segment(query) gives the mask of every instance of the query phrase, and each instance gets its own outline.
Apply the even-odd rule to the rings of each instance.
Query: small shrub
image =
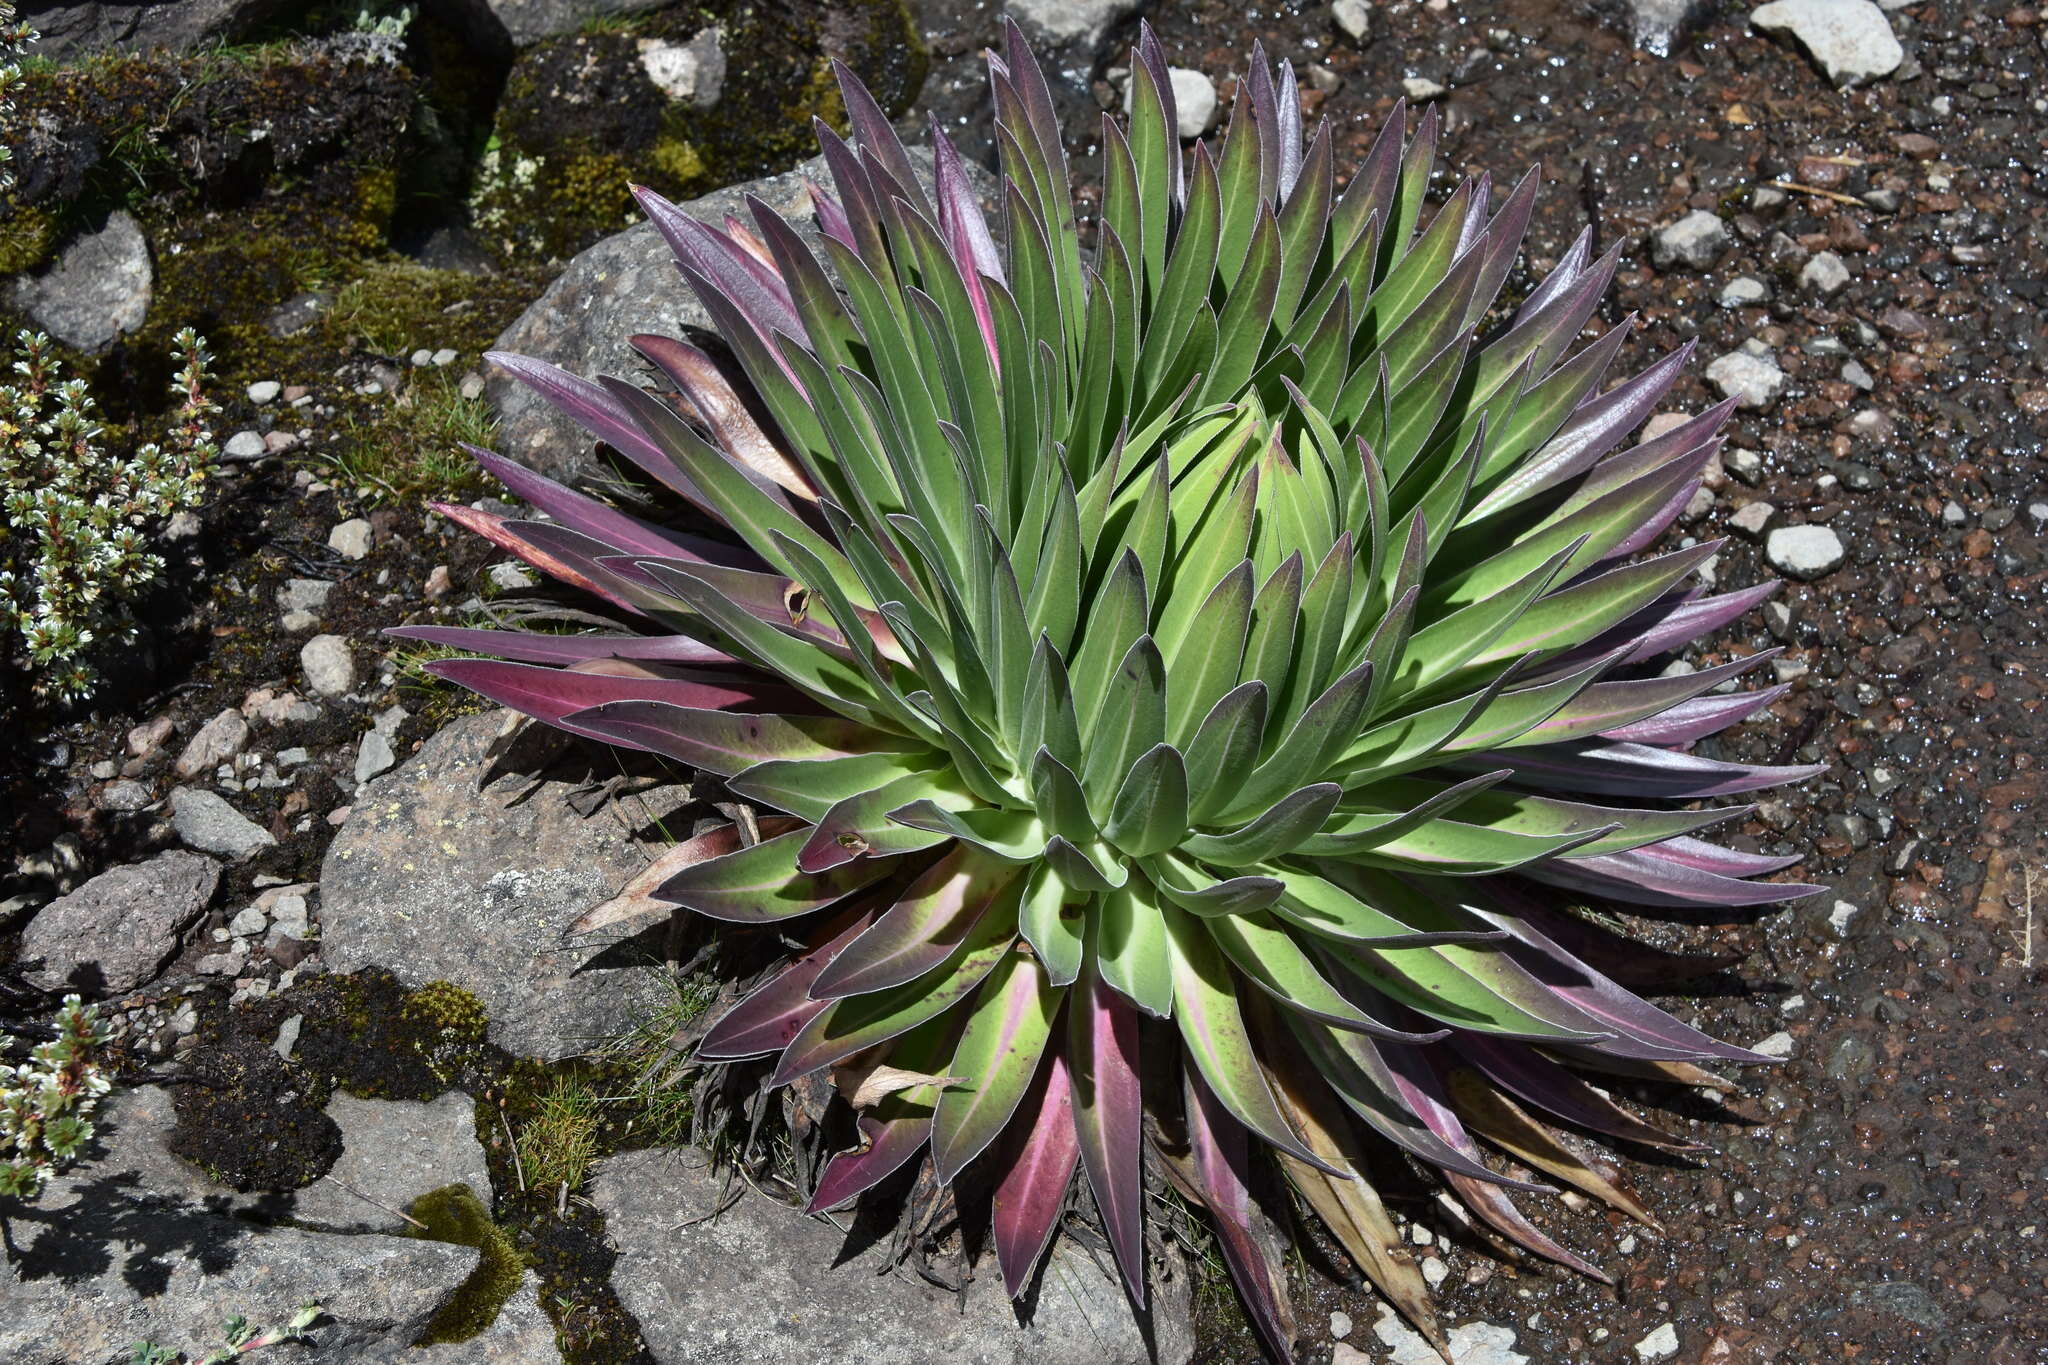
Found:
[[[0,1194],[33,1199],[46,1176],[78,1157],[94,1131],[88,1117],[112,1084],[104,1068],[104,1053],[113,1036],[113,1027],[101,1018],[97,1009],[74,995],[66,998],[56,1021],[58,1038],[35,1048],[28,1063],[0,1069]]]
[[[22,332],[12,379],[0,385],[0,614],[19,634],[21,659],[35,675],[34,691],[67,703],[91,696],[100,680],[91,658],[94,647],[133,636],[130,602],[162,572],[163,559],[149,549],[149,530],[173,513],[196,505],[218,450],[206,419],[216,406],[202,393],[210,359],[203,339],[188,327],[175,340],[177,410],[162,440],[145,443],[124,460],[101,448],[102,428],[84,380],[64,378],[47,336]]]
[[[22,76],[20,61],[27,47],[39,36],[29,25],[18,20],[14,5],[0,1],[0,124],[9,123],[12,112],[11,92]],[[11,126],[5,138],[0,138],[0,191],[11,189],[14,183],[14,176],[8,164],[12,158],[11,143],[13,139]]]
[[[286,1342],[310,1341],[310,1329],[324,1312],[319,1303],[309,1302],[302,1305],[287,1323],[260,1329],[255,1329],[244,1315],[236,1314],[224,1323],[224,1343],[198,1358],[151,1342],[139,1342],[132,1349],[130,1365],[219,1365],[243,1355]]]

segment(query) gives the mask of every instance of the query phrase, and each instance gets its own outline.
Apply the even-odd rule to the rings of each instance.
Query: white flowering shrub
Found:
[[[20,59],[26,49],[39,36],[29,25],[18,20],[14,5],[0,0],[0,123],[4,123],[12,110],[11,95],[22,76]],[[0,138],[0,192],[10,189],[15,181],[8,163],[12,157],[9,138]]]
[[[56,1020],[59,1037],[34,1049],[28,1062],[16,1066],[0,1065],[0,1196],[34,1198],[46,1176],[73,1161],[93,1135],[90,1115],[111,1084],[104,1065],[106,1048],[113,1038],[113,1026],[101,1018],[98,1009],[68,995]]]
[[[163,560],[149,548],[151,533],[174,512],[196,505],[218,450],[206,418],[216,407],[202,392],[209,358],[202,338],[188,328],[175,338],[177,410],[165,435],[122,458],[101,448],[102,428],[84,380],[63,378],[47,336],[23,332],[10,379],[0,383],[0,617],[18,636],[15,662],[31,671],[34,692],[66,703],[90,697],[100,680],[92,662],[93,648],[133,637],[130,603],[163,569]]]

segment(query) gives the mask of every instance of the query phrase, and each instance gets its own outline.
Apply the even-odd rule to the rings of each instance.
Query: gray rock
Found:
[[[487,0],[489,8],[515,43],[523,47],[551,37],[574,32],[594,19],[636,13],[662,7],[671,0]]]
[[[173,1120],[169,1095],[154,1086],[110,1096],[96,1117],[96,1157],[52,1179],[36,1203],[9,1208],[9,1254],[0,1264],[0,1360],[17,1365],[126,1365],[138,1340],[194,1350],[217,1343],[221,1321],[238,1312],[260,1323],[283,1319],[308,1300],[320,1302],[329,1321],[315,1332],[321,1359],[356,1359],[365,1351],[408,1347],[477,1263],[474,1249],[372,1233],[344,1237],[234,1217],[236,1197],[165,1151],[162,1142]]]
[[[364,1100],[338,1092],[325,1111],[341,1130],[344,1151],[325,1177],[290,1195],[292,1222],[331,1231],[402,1233],[408,1225],[385,1207],[403,1209],[424,1194],[454,1183],[465,1183],[488,1206],[492,1193],[485,1155],[475,1133],[475,1102],[461,1091],[450,1091],[428,1103]]]
[[[535,1276],[529,1275],[523,1285],[501,1308],[497,1317],[487,1329],[467,1341],[420,1347],[385,1342],[357,1359],[364,1365],[480,1365],[560,1365],[562,1357],[557,1346],[556,1328],[541,1306]]]
[[[1752,276],[1739,276],[1725,285],[1720,292],[1717,301],[1722,308],[1729,309],[1759,305],[1768,301],[1771,295],[1770,287],[1763,281]]]
[[[493,565],[486,575],[491,584],[501,591],[514,592],[534,588],[538,582],[537,578],[521,564],[507,562]]]
[[[210,791],[180,786],[169,795],[173,828],[179,839],[189,847],[239,860],[276,843],[275,839],[266,831],[239,813],[220,796]]]
[[[1728,248],[1731,238],[1727,225],[1719,216],[1704,210],[1694,210],[1675,222],[1659,229],[1653,235],[1651,245],[1652,262],[1660,269],[1683,267],[1698,271],[1710,270]]]
[[[1850,273],[1840,256],[1831,251],[1822,251],[1814,255],[1801,270],[1799,278],[1802,287],[1824,298],[1832,297],[1851,282]]]
[[[1366,0],[1334,0],[1330,7],[1331,20],[1334,26],[1354,43],[1363,44],[1369,36],[1371,27],[1371,12]]]
[[[281,382],[274,380],[262,380],[250,384],[246,390],[246,395],[251,403],[263,407],[276,400],[282,391]]]
[[[355,667],[350,647],[343,637],[331,634],[322,634],[308,641],[301,651],[301,664],[309,688],[321,697],[336,697],[346,695],[355,684]]]
[[[1767,350],[1761,353],[1746,347],[1718,358],[1705,369],[1706,378],[1727,398],[1735,398],[1742,409],[1759,409],[1769,407],[1781,394],[1788,380],[1774,357]]]
[[[360,743],[354,769],[354,776],[358,783],[365,782],[387,771],[396,764],[396,757],[389,739],[379,730],[373,729],[365,733]]]
[[[379,963],[414,985],[438,978],[453,980],[477,995],[491,1016],[493,1039],[513,1052],[551,1059],[580,1052],[636,1023],[662,999],[658,948],[632,942],[562,942],[561,933],[582,912],[611,897],[646,864],[690,796],[686,786],[663,786],[583,817],[566,800],[577,784],[550,776],[537,783],[515,771],[494,775],[488,752],[500,721],[494,713],[463,718],[436,734],[411,760],[359,790],[350,816],[330,847],[321,877],[323,957],[338,972]],[[643,849],[639,830],[658,842]]]
[[[716,107],[722,92],[728,66],[717,26],[707,27],[683,44],[656,38],[642,39],[637,46],[640,65],[651,82],[670,99],[702,112]]]
[[[1732,528],[1751,539],[1759,539],[1778,514],[1774,504],[1763,501],[1755,501],[1744,505],[1729,517],[1729,523]]]
[[[1144,0],[1008,0],[1005,9],[1020,25],[1036,45],[1047,46],[1073,44],[1081,50],[1091,53],[1120,21],[1137,12]]]
[[[267,914],[261,907],[252,905],[239,911],[231,918],[227,927],[231,934],[246,937],[261,934],[268,927],[269,919]]]
[[[152,980],[179,950],[181,936],[207,908],[219,882],[219,865],[210,858],[174,849],[139,864],[111,869],[40,909],[22,932],[21,960],[42,962],[26,974],[35,985],[47,990],[77,990],[90,994],[125,992]]]
[[[323,610],[335,586],[332,581],[300,578],[292,578],[278,592],[278,604],[288,612],[297,611],[315,613]]]
[[[1468,1322],[1452,1328],[1448,1334],[1449,1354],[1454,1365],[1528,1365],[1530,1357],[1514,1350],[1516,1335],[1512,1328],[1483,1322]],[[1390,1365],[1442,1365],[1442,1357],[1389,1306],[1381,1302],[1378,1306],[1380,1316],[1371,1329],[1379,1341],[1388,1348]]]
[[[221,449],[225,456],[239,460],[255,459],[265,454],[267,449],[263,436],[254,430],[243,430],[231,435]]]
[[[180,779],[190,780],[210,771],[243,751],[250,737],[250,728],[247,720],[238,709],[228,708],[217,714],[195,733],[174,764],[174,771]]]
[[[847,1238],[836,1228],[749,1190],[727,1209],[726,1180],[693,1150],[655,1149],[612,1157],[599,1168],[591,1195],[619,1252],[613,1281],[623,1305],[639,1319],[649,1348],[660,1365],[729,1365],[834,1358],[858,1341],[862,1359],[877,1365],[922,1365],[928,1361],[972,1362],[976,1365],[1139,1365],[1152,1359],[1115,1276],[1065,1238],[1056,1243],[1035,1296],[1027,1295],[1022,1324],[990,1265],[958,1297],[904,1273],[890,1274],[885,1243],[846,1258]]]
[[[1804,525],[1779,528],[1771,532],[1766,542],[1766,558],[1778,571],[1801,580],[1817,579],[1839,568],[1846,560],[1846,552],[1838,533],[1825,526]]]
[[[1182,139],[1200,138],[1216,126],[1219,110],[1218,92],[1212,80],[1200,71],[1178,67],[1169,67],[1169,81],[1176,101],[1177,131]]]
[[[122,812],[134,812],[146,808],[153,799],[149,788],[139,781],[127,779],[111,781],[98,793],[97,804],[103,810]]]
[[[60,0],[55,4],[40,3],[27,6],[25,15],[41,35],[33,55],[44,59],[59,60],[110,50],[141,53],[160,47],[183,53],[236,40],[284,8],[283,0],[124,0]]]
[[[1716,7],[1714,0],[1630,0],[1625,8],[1628,34],[1637,47],[1658,57],[1668,57],[1681,46],[1688,35],[1710,19]]]
[[[1647,1335],[1634,1343],[1633,1350],[1639,1361],[1654,1362],[1668,1359],[1678,1353],[1680,1344],[1675,1325],[1665,1321]],[[1786,1038],[1789,1045],[1789,1035],[1775,1035]]]
[[[373,534],[369,521],[360,518],[352,518],[338,524],[330,530],[327,546],[346,560],[361,560],[367,556],[372,546]]]
[[[574,258],[541,296],[498,339],[495,348],[542,358],[580,375],[644,379],[649,372],[627,339],[636,332],[680,336],[687,329],[711,329],[711,319],[677,273],[672,253],[651,224],[642,223],[597,243]],[[602,471],[590,461],[595,444],[587,433],[524,386],[501,372],[492,372],[484,389],[500,421],[498,449],[507,457],[559,480]],[[751,193],[787,218],[814,250],[817,239],[808,208],[806,183],[831,181],[822,158],[815,158],[784,174],[734,186],[681,205],[699,219],[720,224],[728,214],[750,222],[744,198]],[[909,154],[921,174],[930,171],[929,150],[914,147]],[[968,169],[985,198],[990,182],[971,161]]]
[[[100,229],[77,236],[63,246],[53,264],[37,275],[17,277],[10,288],[11,303],[59,341],[80,351],[97,352],[106,349],[120,336],[138,330],[147,317],[153,293],[154,276],[148,244],[137,221],[125,211],[115,211]]]
[[[1839,88],[1855,87],[1888,76],[1899,67],[1905,55],[1883,11],[1870,0],[1775,0],[1750,12],[1750,23],[1760,31],[1792,37]]]

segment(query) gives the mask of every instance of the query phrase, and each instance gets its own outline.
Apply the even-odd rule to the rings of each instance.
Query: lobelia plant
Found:
[[[1647,1220],[1607,1163],[1575,1154],[1550,1125],[1685,1150],[1593,1089],[1586,1075],[1722,1084],[1697,1064],[1770,1060],[1708,1038],[1628,990],[1702,967],[1631,942],[1574,906],[1747,907],[1815,890],[1758,880],[1794,861],[1736,851],[1697,837],[1750,808],[1695,805],[1819,772],[1724,762],[1690,750],[1781,694],[1722,689],[1768,655],[1668,678],[1638,667],[1744,614],[1776,585],[1705,597],[1692,578],[1719,542],[1645,556],[1699,485],[1729,404],[1630,444],[1686,363],[1689,347],[1603,390],[1628,324],[1575,348],[1616,267],[1581,238],[1516,308],[1497,310],[1539,187],[1533,172],[1496,204],[1486,177],[1464,182],[1421,227],[1438,121],[1426,112],[1411,139],[1400,107],[1341,193],[1327,127],[1305,138],[1292,70],[1255,52],[1222,143],[1181,150],[1163,50],[1147,30],[1135,48],[1128,124],[1105,120],[1102,213],[1085,250],[1048,88],[1015,27],[990,63],[1002,173],[993,224],[939,129],[929,190],[861,84],[841,70],[853,141],[818,126],[837,194],[811,191],[824,259],[765,205],[715,226],[640,194],[731,355],[656,336],[633,339],[675,391],[668,399],[507,354],[499,362],[739,542],[653,526],[481,450],[482,464],[549,520],[442,510],[535,565],[610,602],[632,631],[571,637],[416,626],[397,633],[497,656],[432,664],[436,672],[560,729],[682,761],[778,814],[681,843],[592,923],[673,905],[737,926],[767,926],[803,946],[702,1037],[702,1059],[772,1058],[771,1086],[830,1069],[860,1104],[861,1142],[824,1168],[810,1207],[840,1205],[922,1155],[942,1184],[981,1163],[1006,1286],[1023,1291],[1082,1171],[1132,1296],[1144,1302],[1144,1151],[1209,1215],[1254,1319],[1284,1358],[1293,1323],[1258,1205],[1265,1149],[1365,1271],[1439,1343],[1421,1282],[1364,1172],[1377,1147],[1433,1166],[1477,1217],[1531,1252],[1599,1274],[1519,1214],[1510,1192],[1549,1189],[1489,1165],[1479,1141]]]

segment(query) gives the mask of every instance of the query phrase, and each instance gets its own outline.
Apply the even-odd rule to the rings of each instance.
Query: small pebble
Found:
[[[1674,1325],[1668,1322],[1659,1326],[1646,1336],[1634,1344],[1634,1352],[1641,1361],[1652,1362],[1667,1359],[1677,1354],[1679,1347],[1679,1340]]]
[[[1817,579],[1839,568],[1846,559],[1845,548],[1836,532],[1825,526],[1803,525],[1779,528],[1770,532],[1766,542],[1766,556],[1775,569],[1800,580]]]
[[[223,455],[237,459],[253,459],[267,453],[263,436],[252,430],[245,430],[236,433],[229,438],[222,448]]]
[[[1333,1311],[1330,1316],[1330,1330],[1333,1339],[1340,1341],[1349,1336],[1354,1329],[1354,1323],[1349,1314],[1341,1311]]]
[[[263,380],[250,384],[246,391],[249,401],[258,406],[268,405],[279,397],[283,386],[276,380]]]
[[[458,356],[458,352],[452,348],[441,348],[433,353],[431,359],[434,366],[438,368],[444,368],[454,363]]]
[[[368,521],[361,518],[353,518],[336,525],[330,532],[327,543],[328,547],[343,558],[354,561],[363,559],[369,554],[372,544],[372,529]]]

